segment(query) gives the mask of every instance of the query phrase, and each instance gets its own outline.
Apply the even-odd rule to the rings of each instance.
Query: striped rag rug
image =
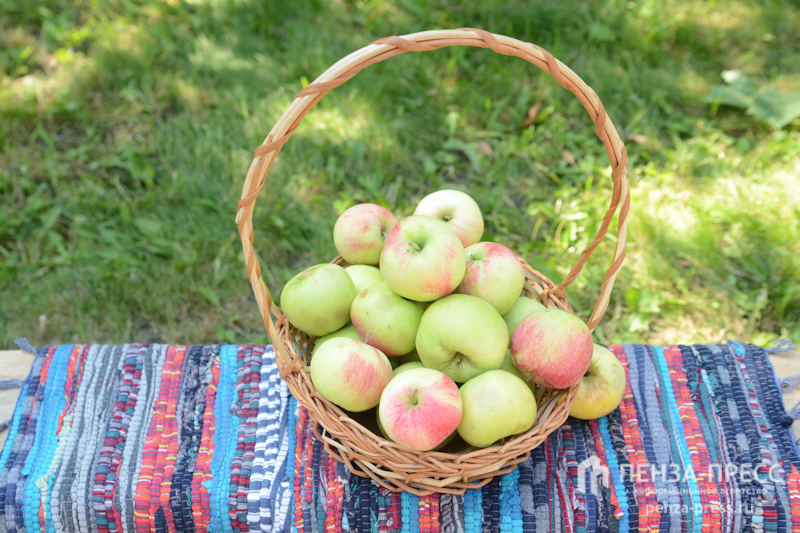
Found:
[[[280,378],[270,346],[65,345],[39,348],[21,392],[0,459],[0,531],[90,532],[117,533],[148,532],[345,531],[368,532],[623,532],[641,530],[679,532],[800,531],[800,462],[776,380],[764,348],[732,342],[723,345],[669,346],[622,345],[610,347],[627,369],[628,381],[622,405],[608,417],[588,422],[570,419],[513,472],[459,496],[436,494],[426,497],[390,492],[351,473],[328,457],[312,433],[313,425],[306,410],[297,404]]]

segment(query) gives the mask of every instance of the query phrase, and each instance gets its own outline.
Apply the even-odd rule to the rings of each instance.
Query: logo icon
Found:
[[[603,464],[597,456],[593,455],[584,460],[578,464],[577,485],[577,490],[582,493],[587,493],[587,480],[592,493],[597,493],[599,490],[597,483],[600,478],[604,487],[609,487],[609,470],[607,466]]]

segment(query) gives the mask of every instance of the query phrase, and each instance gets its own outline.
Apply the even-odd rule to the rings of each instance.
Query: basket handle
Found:
[[[262,279],[260,266],[255,256],[252,218],[255,201],[265,181],[267,173],[283,146],[293,134],[304,117],[330,90],[343,84],[364,68],[394,56],[411,51],[429,51],[451,46],[471,46],[491,49],[500,54],[517,56],[550,73],[558,83],[572,92],[581,102],[595,124],[595,133],[604,144],[612,169],[613,192],[610,205],[594,238],[582,253],[578,261],[560,284],[543,292],[540,297],[545,306],[550,296],[563,296],[563,291],[576,279],[589,257],[606,234],[616,211],[620,208],[617,230],[617,242],[612,261],[602,282],[600,296],[586,325],[593,330],[606,312],[612,288],[625,256],[628,214],[630,205],[630,195],[627,180],[627,151],[598,96],[583,80],[546,50],[528,43],[482,30],[466,28],[457,30],[436,30],[380,39],[340,60],[330,67],[311,84],[302,89],[272,129],[262,145],[257,149],[247,174],[237,212],[236,220],[242,242],[247,272],[267,331],[285,363],[289,364],[292,359],[280,341],[270,312],[280,319],[282,312],[272,302],[270,293]]]

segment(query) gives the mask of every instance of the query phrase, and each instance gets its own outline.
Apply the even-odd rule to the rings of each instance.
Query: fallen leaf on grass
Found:
[[[543,105],[541,101],[535,104],[529,108],[527,115],[528,118],[526,120],[523,124],[523,128],[527,128],[534,124],[537,120],[539,114]]]
[[[570,151],[565,149],[562,153],[562,158],[571,166],[575,165],[576,161],[575,157]]]
[[[781,129],[800,116],[800,92],[784,92],[773,86],[760,86],[758,82],[743,72],[738,70],[723,71],[722,76],[727,85],[712,87],[706,101],[714,106],[725,105],[745,109],[748,114],[776,129]]]
[[[633,142],[638,145],[640,145],[645,144],[648,140],[648,139],[645,135],[637,134],[629,134],[626,138],[626,140],[629,140]]]
[[[494,155],[493,150],[490,144],[485,141],[481,141],[477,147],[477,152],[488,157],[492,157]]]

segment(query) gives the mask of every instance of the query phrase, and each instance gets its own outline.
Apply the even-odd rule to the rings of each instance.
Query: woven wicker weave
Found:
[[[564,280],[558,286],[521,260],[526,276],[525,293],[546,305],[572,312],[564,291],[577,277],[588,258],[605,235],[615,214],[619,212],[616,244],[613,259],[601,285],[600,296],[587,324],[593,330],[607,309],[612,288],[625,254],[627,221],[630,199],[626,173],[627,153],[597,94],[574,73],[545,50],[531,44],[476,29],[430,31],[380,39],[340,60],[299,93],[256,152],[246,178],[236,218],[243,247],[247,270],[266,329],[274,345],[278,366],[293,395],[317,424],[317,435],[331,456],[344,463],[357,475],[370,478],[392,491],[405,490],[421,496],[436,492],[457,493],[487,484],[494,476],[510,472],[537,446],[566,419],[579,385],[563,390],[540,389],[537,395],[539,409],[533,428],[490,448],[464,450],[458,453],[432,452],[415,452],[381,438],[334,405],[317,394],[305,367],[316,339],[308,336],[293,327],[274,303],[261,275],[261,270],[253,248],[254,237],[252,219],[255,201],[265,181],[267,173],[281,148],[294,132],[303,118],[328,91],[344,83],[366,67],[405,52],[434,50],[455,45],[489,48],[498,53],[517,56],[550,73],[559,84],[573,92],[584,106],[595,124],[595,132],[605,146],[612,168],[613,191],[610,205],[596,235]],[[340,257],[333,263],[347,265]]]

